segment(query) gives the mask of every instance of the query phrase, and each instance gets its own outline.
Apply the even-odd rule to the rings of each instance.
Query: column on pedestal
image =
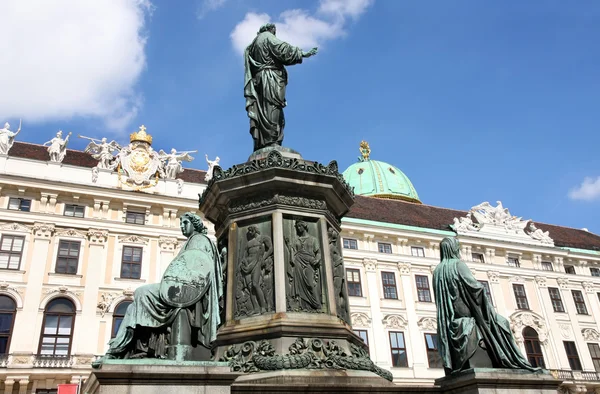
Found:
[[[20,379],[19,382],[19,394],[27,394],[27,389],[29,384],[29,380],[27,379]]]
[[[13,394],[13,389],[15,382],[15,380],[11,379],[7,379],[3,381],[4,385],[4,389],[3,393],[6,394]]]

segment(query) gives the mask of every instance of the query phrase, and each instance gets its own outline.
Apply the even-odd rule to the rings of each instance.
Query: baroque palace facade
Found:
[[[197,212],[198,196],[206,187],[206,171],[156,171],[145,174],[135,166],[137,157],[146,155],[152,160],[151,137],[142,132],[132,134],[130,147],[111,146],[120,152],[120,165],[115,168],[100,156],[68,149],[59,161],[51,160],[45,146],[15,142],[8,154],[0,156],[0,394],[55,393],[58,383],[78,383],[89,375],[93,359],[103,354],[138,286],[157,282],[184,240],[179,228],[179,216],[188,211]],[[396,166],[370,159],[367,144],[362,145],[363,158],[343,172],[357,194],[355,204],[342,223],[342,240],[353,331],[368,343],[372,360],[393,373],[396,384],[429,385],[444,374],[437,353],[436,314],[432,282],[432,270],[439,262],[439,243],[444,237],[458,235],[466,261],[477,279],[481,280],[499,313],[509,318],[518,343],[531,362],[549,369],[563,381],[564,392],[589,392],[600,386],[600,237],[587,231],[532,222],[511,215],[502,205],[479,204],[467,212],[423,205],[410,181]]]

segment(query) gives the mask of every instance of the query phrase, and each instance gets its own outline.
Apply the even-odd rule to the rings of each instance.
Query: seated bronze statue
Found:
[[[166,270],[160,283],[141,286],[135,291],[133,303],[129,306],[116,335],[109,343],[109,349],[106,354],[105,358],[140,358],[149,357],[182,360],[209,360],[211,356],[211,344],[216,338],[217,329],[220,324],[219,301],[223,294],[222,272],[220,256],[215,245],[206,235],[207,230],[199,216],[191,213],[186,213],[180,217],[180,227],[187,240]]]
[[[446,375],[471,368],[492,368],[525,369],[531,371],[541,370],[534,367],[524,358],[515,342],[508,320],[497,313],[485,293],[484,287],[473,275],[465,263],[460,260],[460,249],[458,239],[449,237],[442,240],[440,244],[441,262],[436,268],[433,274],[434,294],[436,299],[438,328],[438,347]]]

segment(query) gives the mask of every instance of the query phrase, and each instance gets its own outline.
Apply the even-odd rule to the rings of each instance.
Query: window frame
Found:
[[[382,288],[383,292],[384,299],[393,299],[397,300],[398,298],[397,283],[395,277],[395,273],[390,271],[381,271]],[[390,275],[387,280],[389,283],[389,278],[391,278],[393,283],[392,284],[388,283],[386,285],[386,280],[384,276],[385,275]],[[390,289],[393,289],[393,294],[389,294],[385,291]]]
[[[552,272],[554,271],[554,268],[552,262],[548,261],[542,261],[541,264],[541,268],[543,271]],[[549,269],[546,268],[549,267]]]
[[[140,246],[123,245],[121,253],[121,261],[120,274],[119,278],[129,280],[137,280],[141,279],[143,263],[144,248]],[[134,265],[139,265],[139,277],[123,276],[123,268],[125,264],[128,264],[130,267]],[[125,252],[128,248],[132,250],[131,255],[131,261],[124,262],[125,256]],[[139,263],[133,261],[134,252],[136,249],[140,250],[140,259]]]
[[[2,234],[0,238],[0,255],[5,253],[9,255],[8,263],[6,268],[0,267],[0,270],[20,271],[22,260],[23,262],[23,256],[25,249],[26,237],[21,235],[7,234]],[[19,257],[18,268],[10,268],[10,259],[11,255],[16,254],[15,252],[2,250],[2,246],[4,242],[5,237],[13,237],[11,244],[11,249],[14,244],[15,238],[19,238],[23,240],[21,251],[18,253]]]
[[[484,292],[488,299],[492,305],[495,305],[491,290],[491,288],[488,281],[486,280],[478,280],[479,284],[480,282],[484,288]]]
[[[589,315],[585,301],[582,291],[574,289],[572,289],[571,292],[576,309],[578,315]],[[576,295],[576,294],[581,298],[578,302]],[[582,309],[579,308],[581,307]]]
[[[581,371],[583,370],[580,357],[579,357],[576,344],[574,341],[563,341],[563,343],[568,362],[572,371]],[[575,352],[574,354],[570,354],[569,351],[569,347],[571,347],[566,345],[572,345],[572,350],[576,351]],[[579,368],[574,368],[578,366],[577,365],[573,366],[575,362],[578,364]]]
[[[418,302],[425,302],[429,303],[433,302],[433,299],[431,293],[431,286],[429,282],[429,277],[426,275],[415,275],[415,286],[417,293],[417,298]],[[420,287],[418,278],[425,278],[426,283],[428,287]],[[421,299],[421,295],[420,290],[424,292],[426,291],[428,296],[429,300],[423,299]]]
[[[342,240],[343,245],[343,249],[356,250],[358,250],[358,240],[353,238],[349,238],[343,237]],[[348,244],[348,247],[345,245]]]
[[[5,314],[12,314],[12,319],[8,333],[9,334],[0,333],[0,338],[7,338],[6,345],[6,353],[1,353],[0,351],[0,356],[6,356],[10,354],[10,347],[12,339],[12,335],[14,330],[15,323],[17,312],[17,301],[11,296],[7,294],[3,293],[4,294],[0,294],[0,297],[5,297],[12,301],[14,306],[12,310],[4,309],[0,309],[0,315]]]
[[[443,362],[439,353],[439,347],[438,342],[437,333],[424,333],[424,337],[428,362],[428,368],[443,368]],[[432,350],[429,346],[429,343],[427,339],[428,335],[432,337],[432,342],[436,345]],[[432,366],[432,357],[435,362],[439,363],[439,365]]]
[[[548,290],[553,309],[555,313],[565,313],[565,309],[561,294],[560,289],[555,287],[548,287]],[[557,310],[555,303],[556,300],[560,305],[561,310]],[[556,290],[556,295],[559,297],[554,297],[552,291],[552,290]]]
[[[406,338],[403,331],[388,331],[388,338],[390,346],[391,366],[397,368],[409,368],[408,361],[408,355],[406,343]],[[404,351],[404,358],[406,362],[406,365],[394,365],[394,351]],[[392,334],[396,335],[396,342],[398,342],[397,337],[399,333],[402,337],[402,341],[405,346],[403,348],[399,347],[392,347]]]
[[[32,199],[30,199],[19,197],[9,197],[8,206],[7,204],[7,209],[10,210],[25,212],[31,212]],[[15,200],[19,200],[18,208],[10,208],[12,200],[13,201]],[[24,200],[28,202],[28,206],[27,209],[23,209],[23,204]]]
[[[127,309],[133,302],[133,300],[129,299],[124,299],[117,304],[113,310],[112,322],[111,329],[111,339],[115,337],[117,332],[115,330],[115,323],[117,319],[121,319],[121,324],[125,316]],[[128,304],[126,309],[124,314],[117,313],[118,310],[124,303]]]
[[[518,268],[520,268],[520,261],[519,257],[513,256],[507,256],[506,258],[506,262],[508,266]]]
[[[72,204],[68,204],[64,204],[63,216],[77,218],[85,218],[86,205]],[[78,207],[82,209],[81,216],[76,215]],[[73,209],[73,214],[67,214],[68,211],[71,206]]]
[[[48,302],[44,310],[43,319],[41,330],[37,355],[41,357],[58,358],[68,358],[71,354],[74,335],[74,328],[77,311],[75,304],[72,300],[66,297],[57,297]],[[42,354],[43,341],[44,337],[49,337],[57,339],[67,337],[66,335],[59,335],[58,330],[60,327],[60,316],[72,316],[70,330],[67,354],[65,355],[56,355],[56,341],[54,344],[54,350],[53,354]],[[61,299],[68,300],[71,304],[73,312],[69,313],[65,312],[47,312],[50,305],[55,301]],[[53,335],[45,335],[46,322],[49,315],[52,316],[59,316],[57,323],[57,334]]]
[[[363,297],[362,288],[362,282],[360,273],[360,269],[352,268],[346,268],[346,283],[348,296],[357,297]],[[358,295],[352,294],[350,285],[351,284],[355,285],[358,284]],[[358,281],[354,281],[354,275],[356,272],[358,279]],[[349,280],[348,273],[350,272],[352,275],[352,280]]]
[[[142,212],[134,210],[130,210],[128,209],[125,215],[125,223],[128,224],[141,225],[145,225],[146,223],[146,212]],[[138,223],[138,218],[143,218],[143,222],[142,223]],[[133,220],[130,220],[130,217],[133,217]]]
[[[593,342],[589,342],[587,343],[588,347],[588,350],[590,354],[594,368],[597,373],[600,373],[600,345],[597,343]],[[593,354],[592,349],[593,344],[597,348],[595,349]],[[594,357],[594,353],[596,352],[596,357]]]
[[[514,283],[512,284],[514,297],[515,299],[515,303],[518,310],[530,310],[530,307],[528,301],[527,293],[524,284],[518,283]],[[521,287],[523,291],[523,295],[521,295],[517,294],[517,288]],[[520,299],[524,300],[525,304],[525,308],[524,306],[523,308],[519,302]]]
[[[522,329],[523,343],[525,350],[525,355],[532,366],[536,367],[540,367],[546,369],[544,356],[541,344],[539,340],[539,334],[534,328],[527,326]],[[531,336],[524,334],[528,329],[535,332],[535,336],[531,335]],[[532,350],[530,353],[528,350],[528,344],[530,344]],[[539,352],[536,351],[536,344],[539,349]],[[532,363],[532,359],[534,360]]]
[[[382,242],[378,242],[378,252],[384,254],[392,254],[392,244],[390,243]],[[389,247],[389,252],[386,250],[388,250],[387,247]],[[382,245],[383,247],[383,252],[382,249]]]
[[[485,264],[485,257],[483,253],[477,252],[472,252],[471,255],[471,260],[472,262]],[[475,259],[475,255],[479,256],[479,258]]]
[[[596,267],[590,267],[590,276],[595,277],[600,277],[600,268]]]
[[[54,272],[59,274],[70,275],[78,275],[80,263],[82,242],[78,240],[64,239],[58,239],[58,248],[55,263]],[[68,255],[66,256],[60,256],[61,249],[61,245],[64,241],[64,243],[74,244],[78,244],[77,251],[77,257],[72,257]],[[69,263],[65,267],[65,272],[59,271],[59,259],[64,257],[67,261],[71,260],[75,260],[75,268],[76,268],[74,273],[69,273],[68,271]],[[72,249],[69,247],[68,252]]]
[[[369,347],[368,330],[360,329],[353,329],[353,333],[363,340],[367,347]],[[364,338],[360,335],[364,333]]]
[[[424,247],[418,246],[411,246],[411,256],[416,257],[425,257],[425,251]],[[418,251],[422,251],[422,255],[419,254]],[[415,251],[417,251],[416,255],[415,252]]]
[[[564,265],[564,269],[566,274],[572,275],[576,275],[575,265]],[[573,272],[570,272],[571,271]]]

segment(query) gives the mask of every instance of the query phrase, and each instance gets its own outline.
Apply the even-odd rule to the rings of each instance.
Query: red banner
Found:
[[[58,384],[58,390],[57,394],[78,394],[78,384]]]

